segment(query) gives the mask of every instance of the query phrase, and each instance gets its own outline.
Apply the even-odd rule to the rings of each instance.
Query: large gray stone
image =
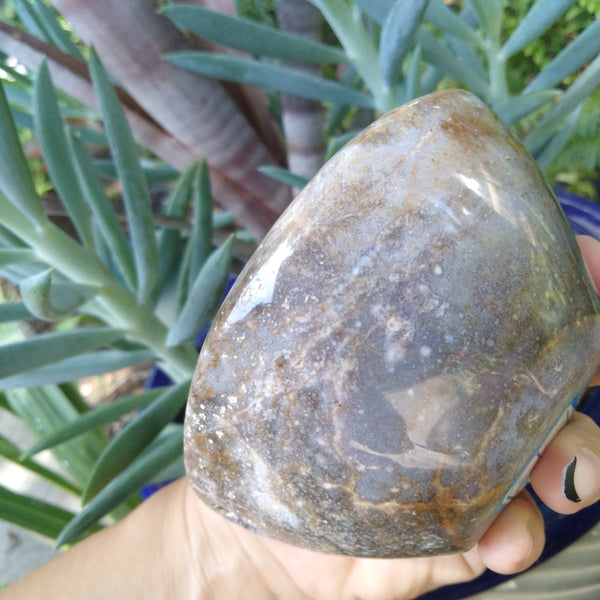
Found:
[[[202,498],[229,518],[257,532],[312,549],[362,556],[416,556],[465,551],[478,540],[502,507],[523,485],[527,471],[551,432],[563,423],[600,361],[597,295],[587,279],[577,245],[559,206],[530,156],[497,117],[475,97],[453,89],[424,97],[383,116],[335,156],[294,201],[258,249],[225,302],[202,349],[188,407],[184,442],[188,477]]]

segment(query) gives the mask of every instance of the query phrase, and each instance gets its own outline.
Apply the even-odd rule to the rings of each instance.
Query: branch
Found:
[[[53,0],[53,4],[70,22],[82,39],[94,45],[105,66],[129,93],[157,123],[198,160],[206,156],[211,168],[216,197],[221,204],[233,212],[243,225],[261,238],[289,202],[289,189],[257,172],[259,166],[277,162],[219,82],[188,72],[162,61],[162,54],[190,47],[185,39],[169,20],[156,14],[153,0],[130,0],[126,3],[116,0]]]
[[[282,120],[287,146],[288,168],[295,174],[310,178],[316,173],[323,164],[325,146],[323,128],[322,108],[320,103],[290,95],[282,94]],[[281,29],[315,40],[320,38],[319,31],[321,20],[320,12],[305,0],[280,0],[277,5],[277,18]],[[319,69],[318,65],[294,64],[294,68],[313,74],[318,74]]]

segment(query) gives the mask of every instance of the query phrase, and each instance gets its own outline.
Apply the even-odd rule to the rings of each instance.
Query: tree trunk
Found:
[[[150,116],[199,159],[206,157],[213,170],[216,200],[235,213],[243,225],[261,238],[290,200],[289,189],[257,172],[258,166],[275,163],[272,155],[220,83],[176,67],[161,60],[163,54],[189,47],[184,38],[171,22],[156,13],[153,0],[101,0],[53,0],[54,5],[72,25],[84,41],[93,44],[105,66],[124,88]]]

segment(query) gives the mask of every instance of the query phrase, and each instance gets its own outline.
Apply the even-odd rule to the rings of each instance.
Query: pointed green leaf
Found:
[[[582,102],[578,107],[569,114],[561,128],[550,138],[546,144],[534,157],[542,172],[548,170],[554,161],[568,142],[576,130],[579,119],[583,111],[584,103]]]
[[[224,227],[230,226],[234,224],[236,220],[234,214],[228,211],[224,211],[220,212],[214,212],[212,216],[212,223],[213,231]]]
[[[22,455],[27,458],[45,449],[49,448],[92,430],[108,424],[132,412],[148,406],[161,394],[165,392],[165,388],[156,388],[144,392],[123,397],[109,404],[92,409],[53,433],[42,438],[27,449]]]
[[[10,461],[18,465],[40,477],[78,496],[81,494],[81,490],[63,477],[53,471],[34,461],[26,457],[21,457],[21,451],[8,440],[0,435],[0,457]]]
[[[473,47],[483,47],[483,41],[481,37],[462,20],[441,0],[430,0],[425,13],[425,19],[434,25],[444,33],[453,36],[469,45]]]
[[[90,208],[122,276],[130,288],[135,288],[136,282],[135,267],[131,250],[123,228],[112,203],[108,197],[91,161],[88,157],[84,147],[74,135],[68,136],[70,154],[74,162],[78,179],[86,201]]]
[[[575,0],[537,0],[511,35],[502,48],[500,52],[500,57],[506,59],[523,49],[530,43],[538,38],[573,4]],[[484,4],[487,0],[480,0],[480,4]]]
[[[183,453],[179,453],[174,460],[162,470],[151,477],[147,484],[163,484],[166,482],[170,482],[176,479],[180,479],[186,475]]]
[[[18,302],[2,302],[0,305],[0,323],[3,322],[27,320],[32,319],[33,317],[22,303]]]
[[[146,182],[140,163],[138,152],[132,133],[116,93],[102,64],[93,49],[90,53],[90,72],[102,114],[112,154],[123,188],[123,196],[130,232],[137,275],[137,283],[138,301],[145,301],[153,288],[158,261],[158,255],[152,209]]]
[[[108,327],[86,327],[73,330],[43,334],[29,339],[0,346],[0,378],[6,377],[25,372],[88,351],[115,341],[123,335],[123,331]]]
[[[561,83],[564,79],[572,74],[591,60],[600,52],[600,19],[596,19],[555,57],[541,72],[537,74],[524,90],[525,93],[553,87]]]
[[[43,40],[50,41],[31,4],[28,0],[13,0],[14,7],[19,18],[25,29],[33,35]]]
[[[36,16],[48,39],[62,51],[69,54],[78,60],[84,61],[84,58],[79,49],[70,37],[67,31],[61,26],[58,13],[52,8],[39,0],[33,0],[32,8]]]
[[[337,48],[296,35],[278,30],[251,20],[233,17],[197,6],[182,4],[172,4],[162,8],[161,12],[175,23],[179,28],[192,32],[205,39],[253,55],[277,58],[281,60],[302,63],[342,63],[348,60],[346,54]]]
[[[534,155],[541,150],[558,129],[565,118],[582,102],[600,85],[600,54],[589,64],[581,74],[567,90],[561,98],[543,117],[525,139],[524,143],[529,152]]]
[[[45,386],[41,387],[20,388],[6,391],[5,396],[14,413],[39,437],[45,436],[58,429],[62,428],[69,422],[76,419],[80,414],[67,394],[59,386]],[[106,445],[106,438],[99,431],[92,431],[85,435],[55,447],[52,452],[64,468],[80,486],[84,485],[102,448]]]
[[[185,405],[187,398],[190,381],[168,388],[155,400],[135,419],[128,424],[108,445],[103,451],[94,467],[83,495],[82,499],[85,504],[120,473],[125,469],[147,448],[166,425],[171,422]]]
[[[487,94],[487,82],[478,76],[476,70],[471,69],[468,65],[464,64],[459,60],[446,48],[440,44],[440,43],[431,32],[424,28],[420,28],[417,34],[417,40],[421,47],[423,58],[446,76],[457,80],[468,86],[473,93],[485,97]]]
[[[33,105],[37,135],[50,176],[59,195],[83,243],[88,247],[92,247],[92,237],[89,212],[85,203],[82,198],[81,191],[72,164],[57,99],[46,61],[43,61],[35,77],[33,89]]]
[[[212,224],[213,200],[207,162],[203,160],[198,171],[197,178],[193,191],[194,209],[192,228],[192,234],[190,240],[191,251],[189,272],[188,279],[190,289],[202,266],[210,254],[212,247]]]
[[[176,180],[180,176],[179,172],[169,165],[155,162],[142,156],[140,162],[146,181],[149,185],[170,183]],[[118,179],[118,173],[113,160],[109,158],[95,158],[93,161],[93,166],[98,175],[105,178],[112,179]],[[81,129],[73,128],[74,131],[82,141],[87,141],[86,136],[80,135]],[[105,137],[103,145],[108,145]],[[89,143],[96,144],[92,139]]]
[[[229,275],[231,266],[233,242],[233,237],[231,237],[211,254],[203,266],[192,287],[186,302],[172,327],[169,331],[166,342],[167,346],[175,346],[196,336],[209,322],[214,316],[220,303]]]
[[[0,485],[0,514],[3,520],[49,538],[56,539],[67,523],[74,517],[73,513],[59,507],[25,495],[16,493]]]
[[[353,129],[342,134],[330,140],[327,147],[326,154],[327,159],[331,158],[337,152],[359,134],[363,130],[357,129]]]
[[[409,63],[405,81],[405,94],[406,101],[408,101],[418,97],[421,95],[421,70],[422,54],[420,45],[417,44],[412,53]]]
[[[508,125],[512,125],[548,103],[556,99],[561,93],[557,90],[542,90],[537,92],[525,93],[513,97],[493,107],[498,116]]]
[[[55,321],[71,314],[79,307],[98,293],[97,288],[73,283],[61,283],[53,284],[52,279],[53,268],[42,272],[22,280],[19,285],[19,291],[24,304],[31,314],[40,319],[48,321]]]
[[[420,25],[429,0],[396,0],[383,25],[379,48],[379,66],[384,77],[390,87],[396,84],[400,78],[404,59],[412,48],[416,33]]]
[[[60,384],[85,378],[104,374],[155,359],[154,353],[149,350],[126,351],[118,350],[104,350],[89,353],[85,352],[75,356],[54,362],[36,369],[29,370],[23,373],[0,379],[0,390],[12,389],[25,386],[55,384]]]
[[[0,248],[0,266],[17,263],[30,262],[38,260],[37,254],[33,250],[25,248]]]
[[[87,529],[133,494],[134,494],[157,474],[172,463],[182,453],[183,437],[182,429],[180,426],[158,438],[146,451],[107,484],[105,488],[86,505],[81,512],[72,519],[57,538],[56,543],[57,547],[69,541]]]
[[[377,23],[383,26],[388,15],[394,4],[394,0],[355,0],[355,4],[367,15]],[[318,5],[315,1],[311,3]]]
[[[497,42],[500,40],[500,33],[502,28],[503,14],[503,0],[471,0],[471,4],[475,7],[479,20],[484,31],[488,38]]]
[[[173,64],[208,77],[252,85],[318,101],[349,104],[371,108],[375,105],[372,97],[341,84],[335,81],[293,69],[248,59],[223,54],[208,52],[185,51],[167,54],[164,59]]]
[[[17,250],[23,250],[27,249],[24,243],[21,239],[16,236],[5,227],[3,223],[0,223],[0,244],[6,246],[6,250],[14,249]],[[6,207],[7,212],[9,207],[7,202],[2,202]],[[0,202],[3,198],[3,196],[0,192]],[[3,213],[3,217],[5,216]]]
[[[288,170],[280,167],[269,165],[258,167],[258,171],[275,180],[294,188],[301,189],[308,183],[309,179],[303,176],[292,173]]]
[[[155,286],[150,302],[154,304],[168,287],[168,283],[176,277],[181,267],[182,236],[180,231],[176,229],[169,229],[165,227],[159,232],[158,241],[160,259]],[[165,211],[165,216],[182,219],[186,217],[191,200],[191,194],[194,180],[198,166],[194,163],[185,171],[179,179],[169,198]]]
[[[17,133],[6,97],[4,89],[4,84],[0,82],[0,190],[13,205],[35,225],[43,224],[47,219],[40,199],[36,191]]]

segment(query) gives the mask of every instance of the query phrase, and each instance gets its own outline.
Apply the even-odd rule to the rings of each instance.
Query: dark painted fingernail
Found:
[[[567,466],[564,471],[563,480],[563,494],[570,502],[578,502],[582,501],[586,502],[593,501],[600,499],[600,458],[593,452],[587,448],[580,448],[576,456]]]
[[[575,471],[577,463],[577,457],[574,457],[573,459],[565,469],[564,471],[563,484],[563,492],[566,498],[572,502],[576,503],[581,502],[581,498],[579,496],[575,487]]]

